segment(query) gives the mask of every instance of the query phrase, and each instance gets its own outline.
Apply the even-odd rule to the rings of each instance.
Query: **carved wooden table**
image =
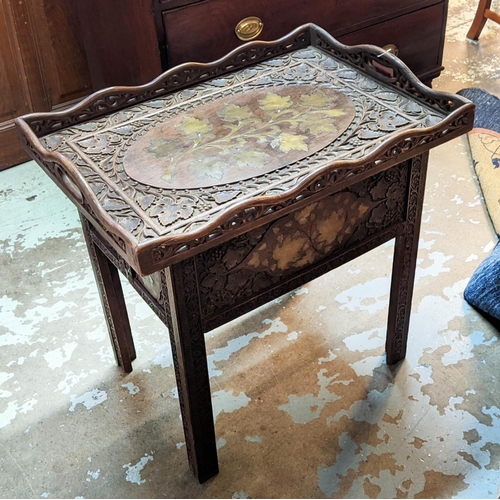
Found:
[[[65,112],[27,115],[17,120],[20,135],[30,154],[78,207],[118,363],[129,372],[135,352],[117,269],[121,271],[169,328],[189,461],[200,483],[218,473],[218,466],[204,333],[319,276],[395,237],[395,247],[386,346],[388,363],[395,363],[405,357],[428,150],[472,128],[474,105],[458,96],[436,92],[422,85],[398,59],[373,46],[344,47],[314,25],[304,25],[277,42],[252,42],[212,64],[187,64],[173,68],[149,84],[138,88],[115,87],[97,93]]]

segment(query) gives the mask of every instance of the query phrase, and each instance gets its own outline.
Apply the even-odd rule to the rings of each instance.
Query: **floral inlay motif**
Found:
[[[173,188],[206,187],[245,179],[268,172],[310,155],[326,146],[344,132],[350,124],[355,114],[354,106],[350,99],[342,93],[327,87],[299,85],[270,88],[238,94],[226,99],[194,107],[190,112],[158,124],[137,140],[125,154],[124,167],[130,177],[148,185]]]

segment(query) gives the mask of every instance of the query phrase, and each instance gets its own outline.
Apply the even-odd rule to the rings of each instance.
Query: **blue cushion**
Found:
[[[474,128],[482,128],[494,131],[500,133],[500,121],[498,117],[500,116],[500,98],[487,92],[484,90],[477,88],[465,88],[456,93],[470,100],[476,105],[476,111],[474,121]]]
[[[497,328],[500,324],[500,242],[488,257],[481,263],[472,276],[464,292],[464,296],[467,302],[484,314]]]

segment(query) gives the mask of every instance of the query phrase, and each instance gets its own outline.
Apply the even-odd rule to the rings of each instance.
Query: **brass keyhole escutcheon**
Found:
[[[240,21],[237,25],[235,29],[236,36],[243,41],[249,41],[254,39],[262,32],[263,28],[263,22],[257,17],[252,16],[244,19]]]

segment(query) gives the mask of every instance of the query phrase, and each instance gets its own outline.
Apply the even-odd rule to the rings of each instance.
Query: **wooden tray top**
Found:
[[[387,168],[453,136],[463,133],[464,124],[473,125],[473,105],[459,96],[433,91],[420,83],[398,59],[373,46],[344,47],[315,25],[304,25],[277,42],[252,42],[211,64],[190,63],[171,69],[146,86],[132,88],[114,87],[97,93],[65,112],[27,115],[16,121],[23,140],[35,158],[137,272],[146,275],[267,220],[325,191],[332,192],[369,173]]]

